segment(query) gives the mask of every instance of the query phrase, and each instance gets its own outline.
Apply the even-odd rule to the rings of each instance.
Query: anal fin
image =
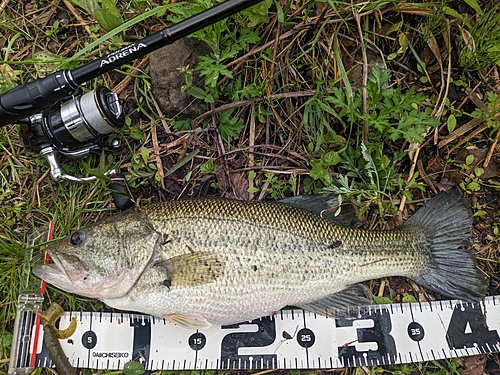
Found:
[[[367,297],[368,293],[368,289],[362,284],[354,284],[349,286],[345,289],[328,297],[305,304],[297,305],[296,306],[302,309],[316,313],[320,315],[331,317],[342,317],[347,315],[354,307],[370,305],[373,302]]]

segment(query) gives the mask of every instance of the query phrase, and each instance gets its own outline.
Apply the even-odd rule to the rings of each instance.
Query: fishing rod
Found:
[[[123,126],[125,118],[122,106],[116,93],[102,86],[83,94],[80,87],[88,81],[206,27],[260,2],[263,0],[228,0],[224,2],[111,53],[72,70],[59,70],[47,76],[16,87],[0,95],[0,126],[11,124],[20,124],[21,134],[26,147],[45,156],[51,170],[51,176],[57,181],[66,180],[76,182],[87,182],[95,180],[95,176],[87,177],[76,177],[65,172],[59,161],[60,154],[73,158],[77,158],[101,152],[116,152],[123,149],[123,141],[117,138],[109,144],[103,144],[102,137]],[[115,171],[109,171],[105,173],[111,175]]]

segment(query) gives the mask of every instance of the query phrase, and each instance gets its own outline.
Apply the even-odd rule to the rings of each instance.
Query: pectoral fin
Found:
[[[156,265],[164,270],[166,276],[162,284],[168,287],[183,286],[195,286],[210,283],[217,279],[221,274],[224,268],[224,263],[216,253],[210,252],[193,252],[170,258]]]
[[[182,314],[174,313],[172,314],[165,314],[165,318],[170,320],[175,323],[185,328],[194,329],[204,329],[208,328],[213,325],[206,320],[206,319],[201,316],[196,315]]]
[[[332,317],[341,317],[346,315],[353,307],[370,305],[373,302],[367,298],[368,290],[363,284],[354,284],[339,292],[325,298],[305,304],[297,305],[297,307],[325,316]]]

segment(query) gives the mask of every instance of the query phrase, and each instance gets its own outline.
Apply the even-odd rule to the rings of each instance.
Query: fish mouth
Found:
[[[82,262],[78,260],[78,257],[66,254],[60,256],[49,252],[51,262],[47,264],[37,263],[33,266],[32,272],[39,278],[56,287],[67,292],[78,294],[86,297],[95,298],[95,291],[92,285],[88,285],[86,282],[86,277],[87,273],[83,266]],[[79,263],[74,263],[77,259]]]
[[[77,269],[72,263],[76,260],[80,265],[81,261],[75,257],[71,256],[73,262],[70,263],[66,262],[66,266],[63,265],[63,262],[57,254],[49,253],[50,257],[49,263],[38,263],[33,266],[33,273],[38,277],[56,285],[56,281],[63,282],[67,284],[68,282],[75,283],[82,279],[82,271]]]
[[[48,263],[47,266],[48,266],[52,269],[57,272],[58,271],[62,273],[69,279],[69,277],[64,267],[63,266],[61,261],[57,255],[53,254],[51,254],[50,256],[50,260],[54,263]]]
[[[34,264],[32,271],[39,278],[54,286],[67,292],[73,293],[92,298],[115,298],[120,297],[128,293],[130,289],[138,280],[131,281],[132,276],[127,272],[109,274],[105,279],[93,277],[89,276],[88,268],[85,262],[81,260],[78,255],[65,253],[49,252],[50,258],[50,263],[42,263],[41,261]]]

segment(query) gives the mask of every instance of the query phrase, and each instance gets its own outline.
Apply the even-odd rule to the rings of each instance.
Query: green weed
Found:
[[[217,166],[214,162],[212,158],[211,157],[208,161],[200,165],[200,169],[201,173],[209,175],[214,175],[217,171]]]
[[[459,60],[462,67],[470,71],[474,71],[486,68],[495,64],[500,64],[500,15],[499,11],[500,7],[498,3],[485,12],[476,0],[470,0],[466,2],[476,11],[477,20],[473,26],[465,26],[462,30],[461,47],[459,50]]]
[[[144,365],[138,362],[132,361],[128,361],[130,362],[125,363],[123,373],[125,375],[141,375],[145,373],[145,369]]]
[[[274,173],[269,171],[264,173],[264,178],[260,182],[256,177],[257,175],[255,171],[251,171],[248,175],[248,181],[254,181],[255,185],[249,188],[247,192],[252,193],[263,192],[268,194],[271,199],[283,199],[288,195],[296,190],[297,186],[297,177],[295,173],[293,173],[289,176],[288,180],[285,180]]]
[[[110,31],[123,24],[123,20],[118,9],[117,9],[113,0],[103,0],[99,1],[95,0],[71,0],[71,2],[80,7],[84,9],[92,15],[92,17],[96,19],[101,27],[107,31]]]
[[[225,19],[196,32],[192,36],[204,42],[211,48],[211,52],[207,55],[199,57],[200,61],[195,68],[204,79],[204,89],[194,86],[192,72],[188,69],[183,70],[186,78],[186,84],[182,87],[182,91],[187,91],[194,97],[202,100],[208,104],[214,103],[223,97],[230,97],[234,101],[244,98],[256,97],[259,93],[256,85],[250,84],[243,88],[241,78],[233,80],[233,74],[227,67],[225,63],[243,51],[247,50],[249,45],[254,44],[260,40],[257,32],[250,29],[250,25],[255,25],[263,19],[266,8],[270,7],[270,2],[268,1],[242,13],[239,21],[235,19],[231,20]],[[238,111],[228,109],[217,114],[217,122],[221,137],[228,145],[231,139],[237,137],[245,125],[239,121]],[[172,9],[176,16],[170,17],[172,21],[177,22],[200,12],[213,5],[212,0],[196,0],[191,6],[187,7],[181,5]],[[176,128],[185,128],[186,122],[181,122]],[[223,84],[219,84],[222,77],[229,78]]]
[[[493,137],[500,127],[500,97],[497,93],[493,92],[487,92],[487,102],[485,107],[481,107],[477,108],[471,113],[471,117],[483,120],[488,127],[490,132],[490,137]]]
[[[268,186],[265,190],[269,195],[272,199],[281,198],[285,198],[287,192],[293,191],[293,185],[294,185],[293,181],[295,177],[294,175],[290,176],[289,181],[285,181],[281,179],[275,174],[271,172],[265,172],[265,178],[262,183]]]
[[[367,86],[368,96],[368,110],[363,114],[361,91],[356,92],[353,97],[349,97],[346,92],[335,87],[332,94],[324,97],[319,108],[335,117],[344,126],[344,131],[348,130],[353,133],[350,138],[344,139],[331,132],[329,137],[335,139],[336,150],[325,152],[319,160],[311,159],[312,170],[309,177],[323,184],[307,187],[311,191],[316,191],[323,187],[333,192],[356,198],[361,205],[360,217],[364,215],[373,205],[377,207],[379,215],[391,214],[390,210],[393,206],[390,193],[401,190],[410,196],[410,188],[423,188],[423,186],[415,183],[405,186],[402,179],[397,178],[396,163],[406,155],[406,151],[391,151],[392,158],[389,158],[385,142],[404,140],[409,143],[421,143],[424,139],[423,134],[440,123],[420,108],[428,98],[422,93],[416,93],[413,87],[405,92],[399,87],[383,88],[390,82],[391,72],[375,68],[369,77]],[[359,141],[362,131],[358,124],[367,122],[369,129],[368,140],[364,142]],[[341,168],[334,178],[328,168],[337,165]]]
[[[416,93],[414,86],[405,92],[401,91],[401,86],[384,88],[384,85],[388,84],[391,77],[391,71],[374,68],[367,81],[368,101],[368,110],[363,114],[360,108],[361,100],[360,91],[352,100],[346,96],[344,91],[334,88],[334,95],[326,99],[340,109],[339,116],[347,118],[348,125],[353,126],[366,120],[371,130],[369,136],[371,142],[377,142],[383,139],[394,141],[402,138],[411,143],[421,143],[424,139],[422,134],[426,133],[428,129],[436,127],[439,123],[436,119],[430,116],[424,111],[418,109],[428,97],[422,93]]]
[[[141,147],[138,152],[136,152],[132,155],[130,160],[131,166],[127,170],[125,174],[127,181],[128,185],[132,188],[138,188],[143,180],[148,177],[154,177],[155,181],[158,182],[160,178],[158,173],[156,164],[152,162],[149,150],[145,147]]]

